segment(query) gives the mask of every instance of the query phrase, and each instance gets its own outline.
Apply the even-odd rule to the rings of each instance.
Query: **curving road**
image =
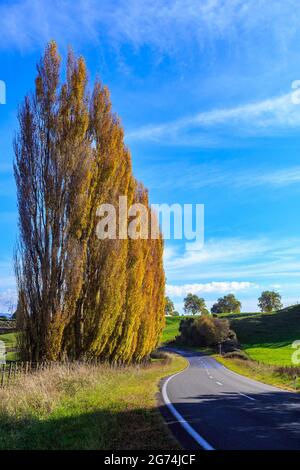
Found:
[[[162,396],[167,411],[164,415],[169,414],[168,423],[177,436],[181,433],[176,432],[176,426],[182,430],[180,439],[184,447],[190,449],[203,448],[207,450],[257,450],[300,450],[300,395],[270,386],[247,378],[230,371],[212,358],[195,353],[176,351],[188,359],[189,367],[182,372],[170,377],[163,383]]]

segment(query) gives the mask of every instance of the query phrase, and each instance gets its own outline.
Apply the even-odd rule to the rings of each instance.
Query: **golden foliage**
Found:
[[[108,89],[97,80],[90,95],[87,89],[87,73],[84,59],[75,57],[71,50],[68,55],[66,83],[60,84],[60,59],[55,42],[50,42],[39,65],[34,96],[27,96],[19,112],[19,132],[15,141],[15,173],[18,195],[20,236],[15,265],[19,289],[18,322],[22,331],[21,346],[23,357],[31,360],[91,357],[97,357],[123,363],[142,360],[156,347],[164,320],[164,287],[165,281],[162,261],[163,243],[161,235],[155,240],[134,239],[99,240],[96,235],[97,216],[96,211],[100,204],[107,203],[118,206],[119,196],[126,196],[128,204],[141,203],[148,207],[149,221],[151,217],[147,191],[133,178],[130,154],[124,143],[124,134],[119,119],[112,112]]]

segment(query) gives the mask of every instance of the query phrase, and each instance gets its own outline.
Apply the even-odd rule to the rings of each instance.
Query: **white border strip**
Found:
[[[162,396],[165,403],[168,408],[172,414],[178,422],[185,430],[199,445],[199,446],[205,450],[215,450],[207,441],[198,434],[195,430],[182,416],[176,409],[169,399],[167,392],[167,386],[171,379],[172,379],[183,372],[178,372],[167,379],[164,383],[162,389]]]

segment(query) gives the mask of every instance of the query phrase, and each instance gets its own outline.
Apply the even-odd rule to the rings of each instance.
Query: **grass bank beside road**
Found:
[[[250,360],[230,359],[217,355],[212,356],[219,362],[229,369],[237,373],[261,382],[293,391],[300,392],[300,379],[299,375],[300,371],[300,366],[298,369],[297,375],[288,367],[282,367],[282,368],[257,362],[257,361]]]
[[[107,367],[95,367],[88,365],[80,365],[70,371],[66,365],[20,378],[18,382],[0,391],[0,449],[108,449],[121,450],[125,449],[170,450],[180,448],[169,432],[157,407],[156,397],[159,382],[162,378],[184,369],[187,361],[179,356],[172,355],[170,362],[164,363],[156,360],[154,364],[146,367],[133,367],[114,369]]]

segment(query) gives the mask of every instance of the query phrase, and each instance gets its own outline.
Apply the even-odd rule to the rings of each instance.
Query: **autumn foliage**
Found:
[[[66,81],[61,83],[61,61],[55,42],[50,42],[38,67],[34,93],[26,97],[19,111],[19,129],[15,139],[15,175],[17,186],[19,217],[19,237],[15,262],[19,296],[17,320],[21,332],[20,345],[23,358],[33,360],[60,360],[64,358],[97,358],[124,363],[143,360],[156,346],[164,321],[164,289],[165,279],[162,261],[163,241],[160,233],[157,239],[130,238],[100,239],[96,236],[97,208],[100,204],[109,203],[117,207],[119,196],[126,196],[129,204],[136,202],[146,205],[151,220],[147,190],[133,177],[130,154],[124,143],[124,135],[119,119],[112,111],[108,89],[97,80],[91,93],[88,88],[87,71],[83,58],[76,58],[71,51],[68,56]]]

